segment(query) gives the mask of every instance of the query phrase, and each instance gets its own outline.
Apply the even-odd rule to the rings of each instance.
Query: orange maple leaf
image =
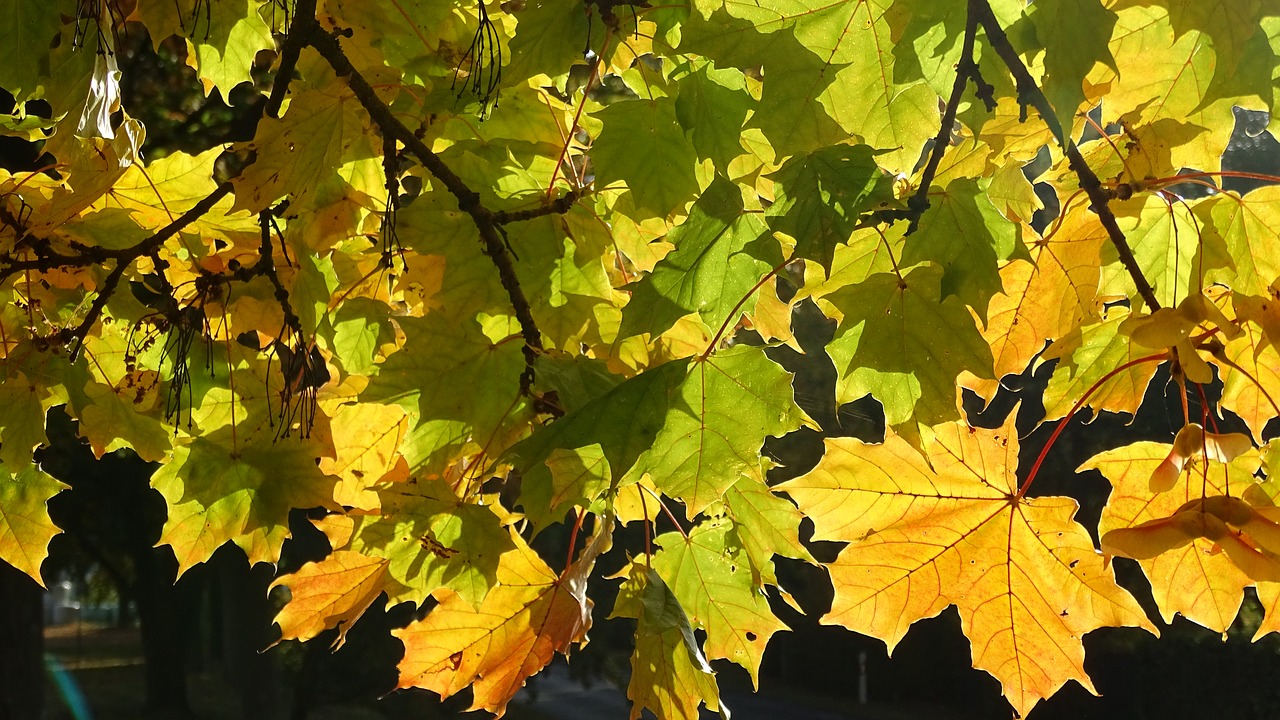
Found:
[[[282,632],[280,640],[309,640],[328,628],[338,627],[338,635],[331,646],[334,651],[344,644],[347,631],[381,593],[387,573],[388,560],[366,556],[356,552],[338,551],[323,560],[305,564],[297,572],[280,577],[270,587],[286,585],[292,596],[276,616]]]
[[[781,486],[815,522],[814,539],[850,542],[829,568],[836,592],[831,611],[822,620],[882,639],[891,651],[912,624],[955,604],[972,647],[973,664],[998,678],[1011,705],[1022,715],[1071,679],[1096,693],[1084,668],[1083,634],[1104,626],[1137,626],[1156,632],[1131,595],[1119,586],[1084,528],[1073,520],[1078,504],[1068,497],[1019,497],[1016,475],[1018,446],[1013,425],[1014,412],[1000,430],[974,429],[960,422],[936,426],[925,440],[926,461],[904,440],[888,431],[884,444],[875,445],[848,438],[827,439],[825,457],[815,470]]]
[[[449,589],[439,589],[436,594],[441,603],[424,619],[392,633],[404,643],[406,653],[399,664],[400,678],[398,688],[419,687],[434,691],[444,698],[474,684],[472,710],[486,709],[499,718],[527,678],[542,670],[558,651],[567,654],[572,643],[584,643],[591,624],[592,603],[586,596],[586,584],[596,557],[609,547],[612,521],[606,517],[592,541],[565,573],[558,577],[516,532],[511,534],[517,548],[501,555],[497,583],[475,610]]]

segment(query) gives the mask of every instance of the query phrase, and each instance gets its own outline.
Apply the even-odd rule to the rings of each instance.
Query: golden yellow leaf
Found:
[[[501,556],[496,586],[488,593],[479,608],[473,609],[451,590],[441,589],[436,594],[441,603],[423,619],[393,633],[405,644],[405,655],[399,664],[401,688],[421,686],[446,698],[472,684],[474,696],[471,710],[483,709],[502,717],[508,703],[529,677],[543,669],[557,652],[568,653],[571,644],[584,642],[591,623],[591,602],[586,596],[586,582],[596,557],[608,547],[612,522],[608,519],[601,521],[601,530],[565,574],[558,577],[518,534],[511,533],[517,547]]]
[[[408,415],[399,405],[364,404],[341,405],[333,415],[332,426],[341,430],[334,433],[336,458],[320,458],[321,472],[340,477],[334,488],[334,501],[340,505],[366,511],[378,511],[381,506],[379,495],[371,489],[378,482],[396,481],[408,478],[407,466],[398,450],[408,429]]]
[[[880,446],[844,438],[826,440],[826,456],[814,471],[781,486],[815,522],[815,539],[851,542],[829,567],[836,590],[831,612],[822,620],[883,639],[891,650],[915,621],[932,616],[955,603],[972,646],[974,666],[989,672],[1001,682],[1006,698],[1022,716],[1070,679],[1094,691],[1084,667],[1083,634],[1104,626],[1138,626],[1155,632],[1134,599],[1118,585],[1085,529],[1073,520],[1078,504],[1068,497],[1019,497],[1016,473],[1018,447],[1011,413],[1004,427],[994,431],[971,428],[960,422],[935,427],[924,443],[928,462],[891,431]]]
[[[347,631],[381,593],[389,561],[348,551],[339,551],[318,562],[308,563],[296,572],[276,579],[270,587],[285,585],[292,595],[274,620],[281,628],[281,640],[309,640],[327,629],[337,627],[338,635],[331,646],[335,651],[344,644]]]
[[[1176,485],[1167,491],[1152,496],[1149,483],[1158,466],[1170,456],[1173,446],[1166,443],[1140,442],[1099,454],[1081,466],[1080,470],[1097,469],[1112,483],[1113,490],[1099,522],[1099,534],[1109,542],[1119,541],[1137,551],[1122,535],[1110,535],[1114,530],[1144,527],[1148,522],[1165,520],[1184,510],[1189,502],[1226,494],[1226,478],[1230,478],[1231,494],[1239,497],[1243,489],[1255,484],[1254,472],[1261,466],[1257,453],[1251,452],[1236,458],[1228,464],[1212,463],[1206,468],[1203,454],[1188,459]],[[1189,543],[1170,546],[1149,558],[1137,558],[1152,585],[1153,595],[1165,621],[1170,622],[1177,613],[1214,631],[1225,632],[1235,617],[1242,601],[1243,589],[1253,582],[1233,561],[1230,547],[1223,547],[1203,536],[1211,531],[1205,527],[1189,530],[1185,524],[1180,532],[1195,534]],[[1196,518],[1187,518],[1179,522],[1192,523]]]

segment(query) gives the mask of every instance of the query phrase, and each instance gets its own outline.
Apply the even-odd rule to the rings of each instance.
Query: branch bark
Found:
[[[543,349],[541,334],[519,281],[502,229],[505,223],[529,219],[547,214],[566,212],[577,199],[577,194],[571,193],[543,208],[506,213],[495,212],[483,205],[479,195],[449,168],[447,164],[395,116],[345,55],[338,40],[324,31],[314,17],[298,17],[295,21],[306,42],[323,56],[339,78],[343,78],[381,133],[399,141],[456,199],[459,209],[468,214],[477,228],[484,251],[495,266],[521,328],[526,366],[520,380],[521,393],[530,397],[534,376],[534,362]]]
[[[907,203],[909,225],[905,235],[910,235],[916,231],[921,217],[929,207],[928,192],[950,141],[959,105],[970,78],[978,78],[978,68],[973,58],[977,26],[977,17],[974,0],[970,0],[967,14],[961,54],[956,66],[957,72],[950,97],[945,105],[940,129],[936,137],[918,187]]]
[[[988,0],[970,0],[970,12],[976,14],[979,23],[985,31],[990,44],[1013,75],[1017,84],[1020,103],[1033,105],[1059,141],[1069,162],[1110,240],[1145,304],[1153,311],[1161,307],[1152,287],[1145,277],[1109,205],[1115,194],[1103,187],[1101,181],[1088,165],[1069,135],[1069,128],[1063,129],[1052,107],[1014,48],[993,12]]]

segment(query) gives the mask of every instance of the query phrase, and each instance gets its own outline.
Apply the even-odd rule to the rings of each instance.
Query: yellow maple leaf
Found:
[[[339,551],[318,562],[307,563],[296,572],[277,578],[270,587],[288,586],[291,597],[274,619],[281,628],[281,640],[309,640],[329,628],[338,627],[338,635],[331,646],[335,651],[344,644],[347,631],[381,593],[389,562],[383,558],[369,557],[356,552]]]
[[[885,640],[891,651],[913,622],[936,615],[952,603],[959,609],[963,630],[972,644],[974,666],[996,676],[1014,710],[1023,715],[1071,679],[1096,693],[1084,668],[1083,634],[1104,626],[1137,626],[1156,632],[1133,598],[1119,586],[1084,528],[1073,520],[1078,503],[1063,497],[1020,497],[1016,475],[1018,445],[1013,425],[1014,413],[1000,430],[972,429],[960,421],[935,427],[923,443],[928,460],[890,431],[880,446],[845,438],[826,440],[826,457],[811,473],[780,485],[815,522],[815,539],[850,542],[829,567],[836,592],[831,611],[822,620]]]
[[[1221,531],[1207,526],[1214,521],[1192,517],[1166,523],[1147,525],[1156,521],[1168,521],[1180,513],[1195,509],[1189,503],[1227,494],[1227,476],[1233,496],[1239,497],[1243,489],[1255,484],[1260,461],[1257,452],[1245,453],[1225,465],[1215,462],[1206,470],[1204,454],[1188,457],[1175,485],[1166,491],[1152,494],[1151,480],[1174,453],[1175,446],[1167,443],[1139,442],[1099,454],[1082,465],[1080,470],[1097,469],[1112,484],[1113,490],[1099,522],[1099,533],[1112,551],[1126,551],[1137,558],[1152,585],[1153,596],[1165,621],[1170,623],[1176,613],[1217,632],[1225,632],[1235,618],[1243,598],[1243,589],[1254,582],[1231,558],[1243,549],[1235,545],[1233,554],[1207,536]],[[1144,535],[1113,534],[1116,530],[1148,529]]]

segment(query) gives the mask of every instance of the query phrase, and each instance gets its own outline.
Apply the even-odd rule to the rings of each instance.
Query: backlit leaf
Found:
[[[1093,691],[1084,667],[1083,634],[1104,626],[1138,626],[1154,631],[1134,599],[1116,584],[1084,527],[1073,521],[1078,505],[1067,497],[1020,497],[1015,473],[1018,445],[1011,414],[1003,429],[992,431],[970,428],[960,422],[937,426],[924,445],[930,465],[901,438],[889,432],[883,445],[868,445],[853,439],[826,440],[826,457],[812,473],[780,485],[815,522],[815,538],[851,542],[830,567],[837,597],[824,621],[883,639],[892,650],[913,623],[955,604],[972,647],[974,666],[995,675],[1016,712],[1023,715],[1070,679]]]

